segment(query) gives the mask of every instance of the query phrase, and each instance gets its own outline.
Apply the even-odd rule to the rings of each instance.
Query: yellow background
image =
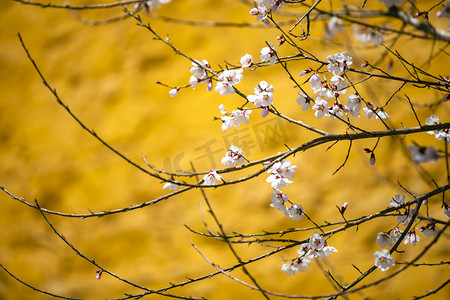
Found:
[[[169,88],[157,85],[156,81],[175,86],[188,85],[191,63],[171,50],[131,19],[102,26],[87,26],[65,10],[27,6],[11,1],[1,1],[0,6],[0,72],[1,77],[0,124],[0,184],[17,196],[52,210],[74,213],[115,209],[141,203],[167,193],[160,182],[137,170],[98,142],[71,119],[41,82],[16,37],[19,32],[44,76],[76,116],[112,146],[138,164],[145,167],[141,155],[158,168],[167,168],[167,162],[184,153],[181,167],[188,169],[191,160],[198,170],[209,170],[211,166],[198,148],[215,138],[214,149],[225,148],[224,137],[233,131],[221,132],[218,105],[224,103],[229,112],[245,102],[237,95],[222,96],[201,84],[194,90],[186,87],[174,98],[168,97]],[[217,231],[199,191],[194,190],[149,207],[103,218],[73,219],[49,216],[50,221],[80,252],[121,277],[152,289],[160,288],[215,271],[190,245],[189,237],[209,259],[224,268],[237,262],[224,243],[190,233],[183,225],[204,232],[202,216],[213,233]],[[345,159],[349,143],[343,141],[327,151],[328,144],[290,158],[297,168],[294,184],[283,189],[292,201],[302,205],[310,217],[318,223],[340,221],[336,206],[348,202],[347,219],[371,214],[387,207],[388,200],[396,193],[403,193],[397,182],[419,195],[433,189],[431,181],[420,176],[420,169],[411,162],[406,148],[413,141],[443,149],[443,145],[427,134],[381,139],[376,151],[377,163],[372,167],[363,148],[373,148],[375,139],[354,142],[347,165],[335,175],[331,175]],[[113,298],[142,291],[128,286],[105,274],[96,281],[96,268],[79,257],[55,235],[39,213],[1,193],[0,244],[0,263],[27,283],[55,294],[85,298]],[[198,60],[207,59],[215,71],[228,62],[237,65],[241,56],[249,52],[257,63],[266,41],[275,43],[279,32],[272,28],[203,27],[163,22],[142,12],[141,17],[183,52]],[[226,232],[258,233],[312,225],[305,218],[295,222],[269,206],[271,189],[264,175],[243,184],[206,192]],[[395,227],[395,219],[382,218],[332,237],[328,243],[340,250],[321,263],[346,284],[356,279],[358,275],[352,264],[364,271],[373,265],[373,253],[380,249],[375,241],[376,233]],[[274,292],[309,295],[334,292],[325,275],[314,261],[306,272],[290,277],[280,270],[283,260],[295,257],[295,248],[251,265],[249,269],[263,287]],[[255,85],[263,79],[274,86],[274,106],[290,117],[331,133],[345,133],[346,126],[328,118],[317,120],[311,111],[303,112],[296,103],[297,91],[280,66],[244,71],[244,80],[236,86],[245,94],[251,94]],[[251,8],[242,1],[188,1],[174,0],[154,13],[185,20],[258,23],[248,12]],[[414,268],[388,282],[351,297],[357,299],[367,295],[376,299],[381,293],[389,298],[410,298],[432,289],[449,277],[448,266],[436,268],[424,267]],[[330,42],[322,41],[323,21],[312,22],[312,37],[298,44],[324,61],[327,55],[349,50],[354,59],[352,67],[358,68],[366,60],[375,62],[384,49],[355,43],[350,28]],[[170,291],[177,295],[223,299],[256,298],[260,295],[222,275]],[[415,104],[429,104],[443,98],[445,94],[426,89],[415,89],[408,85],[385,108],[391,117],[388,123],[395,128],[418,126],[404,95],[408,95]],[[260,145],[252,134],[250,139],[255,146],[247,159],[254,160],[286,150],[284,143],[292,148],[318,136],[283,121],[286,139]],[[446,44],[400,38],[395,47],[407,59],[422,65],[430,54]],[[382,106],[401,84],[373,79],[358,89],[366,100]],[[0,275],[0,299],[48,299],[20,284],[1,270]],[[448,233],[423,261],[431,263],[449,259]],[[251,244],[235,246],[244,261],[274,249]],[[97,20],[124,15],[120,8],[79,13],[84,19]],[[423,165],[440,186],[445,184],[445,166],[442,161]],[[422,123],[432,112],[447,122],[450,110],[443,106],[416,109]],[[448,77],[448,57],[441,53],[426,70]],[[308,78],[298,76],[300,71],[319,66],[306,60],[289,64],[290,71],[300,83]],[[429,240],[420,242],[416,247],[401,246],[405,253],[394,255],[395,261],[404,261],[418,253]],[[370,130],[384,130],[380,121],[363,116],[354,123]],[[440,206],[441,196],[430,199],[430,216],[447,220]],[[250,115],[251,123],[238,128],[250,132],[263,120],[258,109]],[[289,239],[301,240],[311,237],[313,230],[283,236]],[[394,58],[392,74],[409,76]],[[287,44],[277,48],[282,56],[291,55],[293,51]],[[378,270],[369,276],[368,282],[387,274]],[[233,276],[251,282],[241,271],[233,271]],[[432,22],[445,29],[447,22],[431,18]],[[387,19],[380,18],[369,21],[382,25]],[[224,151],[215,156],[219,168]],[[444,298],[448,289],[437,294],[435,299]],[[302,16],[305,7],[291,9]],[[386,70],[391,56],[379,66]],[[362,79],[355,74],[348,74],[355,81]],[[288,16],[276,16],[281,20],[293,20]],[[326,1],[320,6],[326,10],[330,4]],[[228,173],[224,179],[238,178]],[[307,83],[303,88],[313,95]]]

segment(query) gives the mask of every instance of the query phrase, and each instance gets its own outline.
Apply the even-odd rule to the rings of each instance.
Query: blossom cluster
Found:
[[[255,0],[257,7],[250,10],[250,14],[254,16],[257,16],[257,21],[261,21],[262,22],[266,25],[270,24],[269,20],[267,20],[269,13],[275,11],[282,5],[282,1],[278,0]]]
[[[222,121],[222,130],[224,131],[232,127],[233,126],[238,127],[244,122],[248,124],[250,121],[249,116],[251,113],[253,111],[246,108],[235,110],[234,110],[230,113],[227,112],[223,104],[222,104],[218,106],[222,115],[225,115],[220,118]]]
[[[233,167],[237,166],[237,165],[245,162],[245,159],[242,150],[236,146],[232,145],[227,152],[226,151],[225,157],[222,158],[221,163],[229,167]]]
[[[416,234],[415,228],[406,234],[396,226],[391,232],[379,232],[376,237],[376,241],[381,248],[390,247],[394,246],[403,234],[404,236],[403,244],[409,244],[414,246],[423,239]],[[374,253],[375,261],[375,265],[383,271],[384,271],[395,265],[395,261],[391,258],[388,250],[381,250]],[[408,207],[397,219],[398,224],[405,226],[407,226],[416,213],[414,208]],[[431,223],[426,226],[421,226],[417,227],[420,233],[426,236],[427,238],[431,236],[435,237],[437,234],[434,223]],[[400,208],[403,204],[406,198],[406,195],[396,194],[389,200],[389,206],[393,208]],[[424,199],[424,203],[428,202]]]
[[[450,134],[448,129],[445,129],[441,130],[429,131],[426,133],[430,134],[435,135],[435,138],[439,140],[444,140],[448,143],[450,143]],[[425,123],[428,125],[436,125],[440,124],[439,119],[436,115],[431,115],[430,117],[426,119]]]
[[[254,91],[255,95],[248,95],[247,98],[248,101],[253,103],[256,107],[262,107],[263,109],[262,113],[261,113],[264,118],[268,115],[268,110],[271,105],[272,105],[273,101],[273,93],[274,89],[272,85],[269,84],[265,81],[261,81],[258,85],[255,86]]]
[[[324,75],[322,80],[316,71],[309,79],[310,87],[318,97],[314,100],[307,95],[301,92],[298,93],[297,103],[302,107],[303,112],[311,108],[315,111],[315,116],[320,119],[324,116],[328,116],[332,118],[344,118],[344,113],[348,113],[354,117],[359,117],[362,104],[363,101],[367,106],[363,109],[364,114],[370,119],[374,114],[377,119],[384,119],[390,117],[382,108],[376,107],[370,102],[365,102],[358,94],[353,94],[348,97],[347,106],[338,99],[340,95],[346,94],[347,82],[340,74],[344,73],[349,70],[353,60],[348,51],[327,56],[327,70],[333,74],[329,81]],[[334,99],[334,103],[330,106],[327,100]],[[303,71],[300,75],[308,73],[310,71]]]
[[[218,81],[216,85],[215,91],[219,92],[221,94],[220,95],[224,96],[228,94],[233,94],[235,90],[234,90],[233,86],[241,81],[243,77],[242,70],[243,72],[242,68],[237,70],[226,70],[218,76]]]
[[[302,206],[289,201],[288,196],[278,189],[293,183],[290,179],[294,179],[294,173],[298,167],[292,165],[288,160],[283,160],[275,163],[267,171],[270,175],[266,180],[266,182],[270,183],[274,191],[271,197],[271,202],[270,206],[275,208],[283,212],[287,218],[296,221],[302,219],[304,214],[304,210]],[[290,203],[292,205],[288,208],[286,205]]]
[[[331,246],[328,246],[323,236],[317,233],[314,233],[307,243],[303,243],[300,249],[296,251],[300,256],[288,264],[283,264],[281,270],[286,272],[287,275],[293,275],[297,272],[305,272],[307,268],[311,263],[311,259],[322,258],[329,256],[333,252],[338,252],[337,249]]]

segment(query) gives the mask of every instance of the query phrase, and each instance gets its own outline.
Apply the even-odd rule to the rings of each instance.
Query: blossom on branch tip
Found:
[[[170,97],[174,97],[178,94],[179,90],[180,89],[173,89],[169,91],[169,93]]]
[[[265,47],[261,50],[261,54],[260,56],[261,62],[269,62],[270,65],[274,65],[276,61],[276,55],[277,51],[276,51],[274,46],[270,41],[269,43],[269,47]]]
[[[259,21],[263,22],[266,26],[270,25],[269,19],[268,21],[267,19],[267,15],[268,17],[269,10],[266,5],[262,4],[263,3],[258,3],[257,7],[250,10],[250,14],[254,16],[257,16],[257,21]]]
[[[374,254],[375,262],[375,266],[379,268],[381,271],[385,271],[394,266],[395,264],[395,262],[393,258],[391,258],[390,253],[388,250],[384,249],[383,250],[377,251]]]
[[[203,177],[203,185],[214,185],[216,184],[216,180],[222,180],[222,176],[220,175],[215,171],[211,171]]]

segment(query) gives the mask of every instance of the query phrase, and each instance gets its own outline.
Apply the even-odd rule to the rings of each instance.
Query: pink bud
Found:
[[[370,165],[374,165],[375,163],[375,156],[373,152],[372,151],[371,156],[369,161]]]
[[[369,64],[366,60],[361,66],[361,68],[366,68]]]
[[[269,112],[268,107],[266,107],[262,110],[261,115],[263,118],[264,118],[268,116]]]
[[[97,275],[96,274],[96,278],[98,281],[101,277],[103,271],[100,269],[96,271]]]
[[[341,210],[341,212],[343,215],[348,206],[348,203],[346,202],[342,205]]]
[[[307,74],[311,72],[311,69],[306,69],[308,70],[304,70],[300,72],[299,76],[302,76]]]
[[[213,84],[211,79],[210,79],[207,84],[207,90],[210,91],[213,89]]]

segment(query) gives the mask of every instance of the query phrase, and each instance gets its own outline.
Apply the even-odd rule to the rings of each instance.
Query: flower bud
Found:
[[[104,270],[100,269],[96,271],[97,275],[96,274],[96,278],[98,281],[101,277],[103,271]]]

